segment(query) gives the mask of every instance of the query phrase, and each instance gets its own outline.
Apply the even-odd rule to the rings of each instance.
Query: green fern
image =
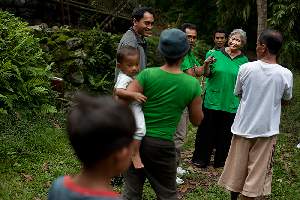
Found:
[[[56,107],[48,104],[43,104],[42,106],[41,104],[40,110],[42,114],[44,114],[57,113],[57,111]]]
[[[54,95],[52,92],[50,84],[51,71],[50,71],[52,64],[48,65],[44,58],[44,53],[40,47],[39,39],[33,35],[27,24],[18,18],[7,12],[0,11],[0,81],[0,102],[1,107],[0,113],[13,112],[23,110],[50,113],[56,112],[55,106],[53,108],[54,99]]]
[[[31,94],[35,96],[39,96],[44,95],[48,93],[48,89],[45,88],[41,86],[37,87],[36,87],[31,90],[30,93]]]

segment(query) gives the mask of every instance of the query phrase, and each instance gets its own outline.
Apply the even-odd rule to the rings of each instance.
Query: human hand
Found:
[[[204,67],[200,66],[201,67],[195,67],[194,69],[196,77],[201,77],[199,76],[203,75]]]
[[[215,62],[216,62],[216,60],[213,56],[209,56],[204,62],[206,64],[211,64]]]
[[[143,95],[143,94],[138,92],[134,92],[133,95],[134,100],[140,103],[142,103],[146,102],[147,98],[147,97]]]

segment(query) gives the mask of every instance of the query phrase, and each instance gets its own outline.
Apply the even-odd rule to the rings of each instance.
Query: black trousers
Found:
[[[232,137],[231,128],[233,121],[234,121],[235,113],[229,113],[224,111],[214,110],[204,108],[204,118],[201,125],[198,128],[195,143],[195,152],[194,150],[192,161],[196,163],[200,163],[204,167],[209,165],[212,153],[215,147],[214,163],[214,167],[223,167],[225,163],[230,146]]]
[[[125,182],[123,194],[122,196],[124,200],[141,200],[142,198],[143,188],[146,178],[148,179],[152,187],[156,194],[158,200],[177,200],[176,173],[176,160],[175,147],[174,142],[170,141],[165,141],[163,140],[145,136],[142,141],[140,151],[141,158],[144,165],[144,169],[135,169],[132,164],[129,169],[124,173],[124,178]]]

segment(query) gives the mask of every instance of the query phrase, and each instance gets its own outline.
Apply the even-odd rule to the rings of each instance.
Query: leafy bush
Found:
[[[159,37],[157,36],[152,36],[148,38],[146,38],[147,42],[147,66],[150,67],[157,67],[162,65],[163,63],[164,65],[164,60],[162,56],[160,54],[157,48],[158,46],[159,41]]]
[[[112,89],[114,77],[115,59],[117,44],[119,41],[121,36],[117,35],[113,35],[110,33],[104,32],[97,27],[89,30],[83,30],[73,29],[66,27],[62,27],[57,30],[46,29],[35,32],[35,35],[41,39],[41,43],[49,61],[54,63],[52,70],[55,76],[65,79],[65,91],[75,91],[79,89],[82,89],[99,93],[110,93]]]
[[[212,46],[207,44],[206,41],[202,40],[197,40],[194,48],[194,52],[196,57],[197,57],[200,62],[200,64],[204,64],[203,63],[205,59],[206,54],[211,48],[212,50]]]
[[[300,14],[300,1],[286,0],[273,0],[270,4],[272,14],[269,20],[269,24],[274,28],[280,30],[284,37],[284,41],[282,49],[280,55],[280,63],[288,65],[291,68],[296,68],[300,69],[300,62],[299,58],[300,52],[300,35],[298,34],[300,30],[300,20],[299,22]]]
[[[37,112],[48,113],[56,112],[55,107],[51,105],[54,96],[51,91],[49,79],[51,75],[50,69],[52,65],[48,65],[43,58],[44,54],[39,44],[39,40],[35,38],[28,27],[28,24],[15,17],[11,13],[0,11],[0,113],[6,113],[10,111],[24,110],[24,108]]]
[[[109,33],[101,31],[98,27],[93,28],[93,29],[83,32],[79,36],[83,39],[84,45],[84,49],[87,54],[87,58],[85,61],[87,71],[86,72],[85,77],[88,81],[89,88],[94,90],[106,92],[111,91],[113,86],[114,81],[114,75],[116,63],[116,51],[118,43],[121,39],[121,35],[116,35]]]

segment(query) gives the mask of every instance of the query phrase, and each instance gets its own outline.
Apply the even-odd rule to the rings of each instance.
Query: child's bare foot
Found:
[[[139,155],[140,154],[137,154],[132,156],[132,161],[135,169],[145,168],[144,167],[144,166]]]

